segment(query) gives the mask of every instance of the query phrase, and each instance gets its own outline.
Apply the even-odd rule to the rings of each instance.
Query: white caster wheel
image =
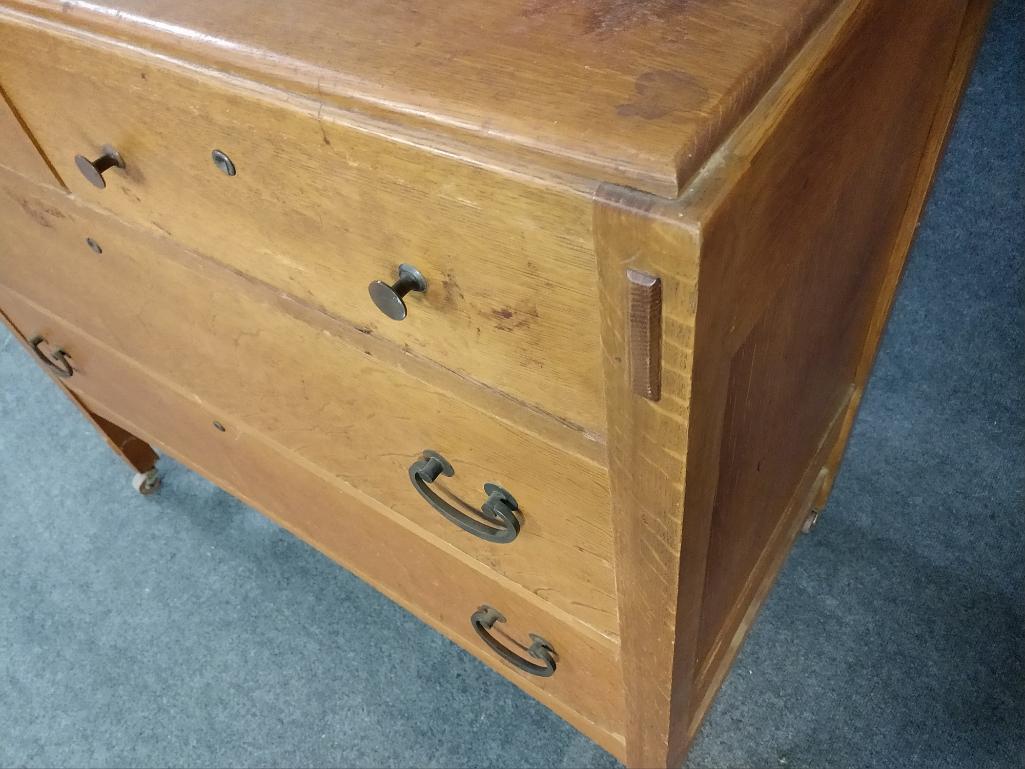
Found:
[[[155,468],[143,473],[137,473],[132,480],[132,484],[136,491],[145,496],[151,495],[157,491],[161,484],[161,478]]]
[[[803,533],[808,534],[814,529],[818,522],[820,515],[820,511],[816,509],[812,509],[809,513],[804,522],[801,529]]]

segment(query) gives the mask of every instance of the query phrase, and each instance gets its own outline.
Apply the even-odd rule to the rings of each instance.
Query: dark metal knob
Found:
[[[372,281],[367,288],[376,307],[392,320],[403,320],[407,314],[407,309],[402,297],[411,291],[425,292],[427,288],[426,280],[416,268],[407,264],[401,264],[398,269],[398,280],[391,285],[379,280]]]
[[[75,156],[76,165],[85,178],[96,187],[102,189],[107,185],[102,174],[111,167],[125,168],[125,164],[120,154],[113,148],[105,144],[102,148],[103,154],[95,160],[91,160],[80,154]]]
[[[550,677],[556,672],[557,656],[552,646],[543,638],[535,634],[530,634],[531,643],[529,647],[517,645],[531,657],[542,662],[539,664],[529,661],[507,647],[489,632],[497,622],[506,622],[505,616],[492,607],[483,604],[471,617],[471,623],[478,636],[495,652],[508,663],[524,672],[541,677]]]

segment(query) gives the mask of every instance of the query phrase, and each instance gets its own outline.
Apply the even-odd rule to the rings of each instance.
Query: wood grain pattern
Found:
[[[23,334],[36,329],[66,340],[76,353],[77,375],[66,381],[89,409],[125,426],[260,511],[280,525],[339,562],[557,712],[612,752],[621,754],[622,691],[615,645],[596,638],[579,624],[558,619],[502,581],[491,578],[483,567],[436,538],[425,538],[408,520],[353,488],[331,482],[297,463],[239,422],[227,421],[225,433],[211,430],[211,420],[224,418],[221,412],[154,379],[134,363],[5,288],[0,288],[0,306]],[[508,619],[507,637],[522,643],[531,632],[545,636],[560,655],[556,675],[546,679],[525,675],[501,662],[477,637],[468,618],[482,604],[495,605]]]
[[[0,280],[181,387],[222,415],[221,421],[245,424],[329,475],[356,486],[523,586],[536,598],[614,638],[618,628],[613,580],[610,505],[605,466],[528,435],[514,423],[482,412],[430,382],[414,378],[387,364],[357,331],[349,341],[283,313],[222,267],[186,254],[169,241],[147,235],[53,193],[4,184],[0,176],[0,243],[5,255]],[[437,485],[460,506],[480,506],[485,482],[497,482],[515,495],[525,522],[515,543],[497,546],[462,532],[427,505],[409,482],[408,468],[426,448],[438,451],[454,465],[457,474]],[[102,254],[93,253],[84,243],[91,235],[101,244]]]
[[[421,0],[411,3],[338,3],[292,0],[286,24],[282,24],[278,4],[270,0],[210,3],[203,0],[6,0],[4,5],[131,40],[145,49],[187,57],[221,70],[238,72],[358,113],[387,121],[394,131],[406,127],[432,133],[436,144],[446,136],[549,169],[559,169],[672,197],[728,132],[836,0],[688,0],[506,0],[484,4],[476,0]]]
[[[83,408],[98,431],[104,438],[115,455],[119,456],[131,467],[139,473],[144,473],[154,468],[159,457],[149,444],[113,422],[89,410],[83,404]]]
[[[632,388],[636,394],[657,401],[661,396],[662,293],[661,278],[628,268],[625,275],[628,286],[628,344],[630,360],[630,373]]]
[[[1,86],[0,86],[0,148],[0,165],[16,172],[39,184],[52,185],[61,185],[60,181],[26,130]]]
[[[604,408],[598,347],[580,340],[596,339],[598,315],[588,193],[464,162],[432,149],[343,124],[339,113],[314,100],[285,95],[226,77],[210,77],[142,54],[10,22],[0,12],[0,80],[72,192],[134,222],[169,235],[181,243],[382,338],[593,433],[603,434]],[[402,323],[388,319],[372,304],[366,288],[372,280],[394,281],[399,263],[414,264],[429,281],[426,293],[408,295],[409,315]],[[76,153],[94,157],[105,143],[114,146],[125,159],[127,169],[106,171],[107,188],[96,190],[73,165]],[[214,148],[227,152],[237,168],[236,177],[224,176],[210,160]]]
[[[603,291],[611,485],[625,683],[627,763],[638,766],[677,766],[812,504],[829,480],[829,454],[857,394],[855,383],[884,269],[898,234],[934,114],[941,103],[965,4],[945,2],[926,14],[913,5],[852,1],[840,5],[779,80],[676,202],[660,202],[641,193],[602,187],[596,209],[596,239]],[[686,331],[666,329],[666,341],[687,340],[679,364],[682,383],[666,386],[666,401],[656,409],[624,388],[626,349],[616,332],[625,311],[621,268],[639,262],[653,275],[695,274],[685,300],[666,312],[687,319]],[[637,471],[654,463],[658,474]]]
[[[855,381],[855,393],[828,462],[828,475],[814,503],[816,509],[824,509],[840,465],[879,346],[913,239],[948,138],[982,38],[991,5],[987,0],[972,0],[968,5],[951,68],[939,107],[933,120],[915,181],[897,236],[894,241],[885,274],[880,286]]]
[[[691,372],[694,356],[694,313],[697,300],[698,236],[682,220],[663,215],[665,207],[648,196],[622,188],[604,187],[596,200],[595,229],[603,298],[602,340],[605,356],[610,488],[612,492],[616,574],[626,705],[626,764],[637,767],[676,766],[682,758],[686,740],[677,727],[686,705],[673,702],[677,689],[674,685],[689,674],[680,668],[688,656],[678,648],[680,615],[692,597],[680,592],[684,542],[699,541],[699,537],[684,537],[684,494],[689,422],[701,416],[692,410]],[[663,337],[661,400],[654,401],[634,393],[629,370],[628,270],[635,270],[661,278]]]
[[[678,766],[812,505],[822,504],[836,473],[919,214],[986,16],[986,0],[945,0],[927,5],[876,0],[566,2],[420,3],[414,44],[387,34],[411,29],[408,8],[384,8],[368,22],[351,8],[305,0],[294,26],[234,12],[262,7],[263,0],[217,4],[155,0],[0,0],[0,78],[29,129],[64,175],[74,153],[114,142],[130,162],[102,193],[70,178],[71,198],[0,170],[0,285],[0,302],[32,328],[64,336],[82,374],[70,380],[87,409],[165,447],[353,569],[493,665],[465,620],[478,603],[501,603],[516,638],[537,631],[571,653],[568,675],[538,682],[498,669],[635,767]],[[520,541],[498,547],[470,539],[424,505],[405,477],[406,467],[425,448],[437,449],[457,466],[447,493],[479,504],[481,483],[494,480],[514,492],[527,520]],[[410,297],[410,317],[399,325],[379,321],[363,292],[369,279],[390,278],[399,260],[420,266],[435,292]],[[214,146],[229,152],[241,171],[236,178],[219,177],[208,161]],[[440,23],[460,22],[474,33],[442,37]],[[102,255],[83,246],[87,235],[101,241]]]
[[[710,538],[698,652],[699,665],[708,667],[734,632],[735,606],[747,602],[745,588],[778,523],[791,509],[790,501],[807,493],[800,485],[840,404],[851,403],[871,316],[886,264],[911,192],[928,132],[945,87],[965,5],[950,1],[927,15],[908,5],[861,4],[831,41],[827,61],[806,76],[787,111],[779,117],[753,112],[749,139],[741,128],[735,143],[723,148],[741,172],[705,219],[703,251],[729,267],[722,278],[720,304],[736,309],[721,346],[731,359],[730,409],[723,427],[723,447]],[[758,207],[770,193],[775,201],[785,200],[794,217],[781,227],[776,211]],[[883,134],[875,129],[883,114],[890,129]],[[900,37],[883,35],[885,29],[902,29]],[[815,172],[830,163],[829,175]]]

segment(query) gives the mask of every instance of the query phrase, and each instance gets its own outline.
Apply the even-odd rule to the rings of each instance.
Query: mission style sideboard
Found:
[[[19,340],[131,467],[140,493],[157,490],[156,448],[202,474],[357,574],[634,767],[678,766],[799,530],[810,529],[830,492],[908,250],[989,9],[977,0],[431,0],[340,2],[321,0],[0,0],[0,312]]]

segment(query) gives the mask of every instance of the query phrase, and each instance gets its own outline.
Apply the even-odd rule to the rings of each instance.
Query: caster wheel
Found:
[[[804,522],[801,529],[804,534],[809,534],[814,529],[818,522],[820,515],[820,510],[812,509],[809,513]]]
[[[161,478],[155,468],[143,473],[137,473],[133,479],[132,484],[136,491],[145,496],[151,495],[157,491],[161,484]]]

